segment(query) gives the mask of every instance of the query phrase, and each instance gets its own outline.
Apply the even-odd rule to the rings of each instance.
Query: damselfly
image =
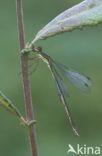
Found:
[[[42,59],[47,65],[50,71],[55,82],[58,94],[61,101],[64,105],[65,107],[65,111],[66,109],[67,115],[68,117],[74,133],[77,136],[79,136],[79,134],[75,125],[72,119],[72,117],[68,104],[66,100],[65,95],[68,96],[69,96],[69,93],[65,84],[59,72],[61,72],[64,77],[65,75],[65,78],[69,80],[75,87],[84,92],[88,93],[90,92],[90,88],[92,85],[92,83],[89,77],[85,76],[82,74],[70,68],[68,68],[65,66],[55,61],[49,56],[44,52],[43,52],[41,47],[34,48],[33,46],[32,51],[35,52],[38,56],[38,57]]]

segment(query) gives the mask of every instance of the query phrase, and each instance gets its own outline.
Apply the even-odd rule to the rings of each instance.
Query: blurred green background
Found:
[[[91,77],[93,84],[90,96],[82,93],[73,87],[71,84],[67,83],[68,88],[70,93],[70,97],[69,102],[73,117],[80,133],[80,137],[75,137],[72,132],[72,130],[66,115],[64,107],[60,101],[57,94],[55,85],[51,76],[51,75],[46,66],[41,60],[40,62],[37,71],[30,76],[33,102],[35,118],[37,121],[36,127],[38,148],[40,156],[67,156],[68,144],[74,145],[75,149],[77,144],[91,146],[102,146],[102,123],[101,125],[102,117],[102,26],[101,24],[95,27],[87,27],[82,30],[84,31],[76,30],[70,33],[65,33],[48,39],[43,41],[39,41],[36,45],[41,45],[46,52],[56,60],[70,67]],[[19,76],[20,68],[20,64],[19,47],[17,26],[16,15],[16,2],[11,0],[7,1],[0,0],[0,41],[1,45],[0,56],[0,90],[9,97],[25,116],[25,110],[22,85],[22,79],[20,74]],[[80,0],[42,0],[34,0],[26,1],[28,0],[23,1],[24,17],[24,21],[26,42],[32,40],[37,32],[46,24],[61,12],[74,5],[82,1]],[[27,130],[23,127],[15,117],[4,109],[5,108],[0,107],[0,156],[30,156],[31,154],[28,142]],[[35,68],[32,66],[31,71]],[[33,61],[29,63],[33,63]]]

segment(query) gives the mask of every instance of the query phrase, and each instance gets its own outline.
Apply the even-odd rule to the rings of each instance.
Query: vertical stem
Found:
[[[29,120],[34,120],[33,110],[32,103],[31,93],[30,86],[29,78],[28,67],[28,54],[25,54],[20,56],[21,63],[22,73],[23,82],[24,94],[25,103],[26,113],[26,118]],[[19,40],[20,47],[20,51],[25,48],[24,30],[23,23],[23,17],[22,4],[22,0],[16,0],[17,14],[18,24]],[[32,152],[32,156],[38,156],[37,146],[36,139],[36,134],[34,125],[32,125],[28,130],[28,131],[30,142]]]

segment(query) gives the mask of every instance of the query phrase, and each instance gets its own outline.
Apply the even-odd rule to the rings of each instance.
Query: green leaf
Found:
[[[102,22],[102,0],[84,0],[84,1],[73,7],[69,9],[68,9],[60,14],[56,17],[43,28],[38,32],[34,39],[31,43],[31,45],[32,45],[39,40],[43,40],[51,36],[65,32],[67,32],[71,31],[75,29],[82,28],[85,26],[92,26]]]
[[[4,94],[0,91],[0,104],[7,110],[16,116],[26,127],[30,127],[31,125],[36,123],[36,121],[34,120],[29,120],[25,119],[17,108]]]
[[[1,105],[10,112],[15,115],[20,119],[22,118],[22,115],[13,103],[0,91],[0,105]]]

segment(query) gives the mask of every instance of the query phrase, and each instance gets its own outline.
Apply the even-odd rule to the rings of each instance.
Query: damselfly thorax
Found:
[[[43,52],[41,47],[38,47],[33,50],[36,54],[38,57],[39,58],[43,60],[47,65],[49,68],[49,64],[51,67],[52,63],[52,58],[50,56]]]

